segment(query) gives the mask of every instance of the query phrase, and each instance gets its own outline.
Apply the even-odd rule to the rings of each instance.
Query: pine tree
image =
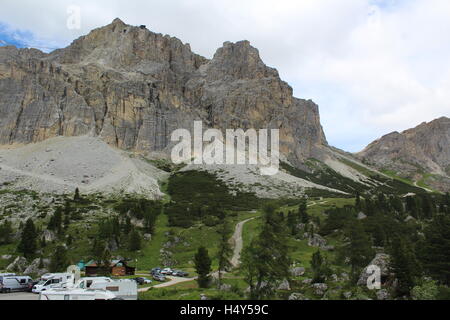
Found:
[[[47,227],[48,229],[49,230],[54,231],[58,233],[61,233],[62,227],[62,210],[61,208],[57,208],[55,212],[51,218],[50,219]]]
[[[0,245],[4,245],[12,243],[12,240],[13,230],[11,222],[7,221],[0,225]]]
[[[211,271],[211,260],[209,256],[208,250],[204,247],[200,247],[194,257],[194,262],[196,271],[198,275],[198,277],[197,281],[200,288],[207,288],[209,284],[209,279],[210,279],[209,275]]]
[[[309,216],[307,212],[307,199],[303,197],[299,205],[298,214],[299,222],[305,224],[307,224],[309,221]]]
[[[297,233],[297,231],[298,217],[291,211],[288,212],[287,221],[287,228],[289,228],[291,235],[295,236]]]
[[[67,252],[65,248],[62,246],[58,246],[52,256],[49,268],[49,271],[55,273],[64,271],[68,266]]]
[[[230,245],[229,239],[231,232],[230,227],[227,221],[228,220],[224,220],[222,227],[218,231],[220,237],[219,242],[219,246],[217,256],[218,261],[219,285],[220,286],[222,282],[222,272],[228,270],[231,266],[230,258],[232,257],[233,251]]]
[[[23,254],[26,258],[30,258],[33,257],[37,249],[37,234],[35,226],[32,220],[33,219],[28,219],[22,231],[21,238],[18,248],[19,252],[23,253]]]
[[[390,267],[395,276],[398,281],[398,284],[396,290],[398,296],[410,296],[410,290],[414,287],[415,283],[415,279],[420,273],[420,267],[413,250],[412,245],[406,238],[401,237],[392,242],[392,247],[390,251],[391,261]]]
[[[74,196],[74,201],[78,201],[82,199],[81,198],[79,188],[76,188]]]
[[[274,289],[273,284],[282,280],[289,279],[289,268],[291,264],[287,239],[287,232],[284,224],[280,222],[279,217],[275,212],[275,208],[270,204],[265,206],[264,211],[264,218],[261,232],[256,239],[252,242],[251,247],[245,248],[243,253],[242,268],[244,272],[246,281],[250,287],[250,299],[257,299],[270,298],[274,293]]]
[[[421,258],[425,270],[435,279],[446,285],[450,285],[450,215],[436,215],[432,222],[425,230],[425,240],[421,250]]]
[[[129,242],[129,250],[135,252],[133,251],[137,251],[141,249],[141,238],[138,231],[134,230],[130,233]]]
[[[328,264],[326,260],[321,254],[319,250],[313,254],[312,257],[311,263],[311,267],[313,271],[313,282],[316,283],[321,283],[325,281],[327,276],[330,274],[330,270],[328,266]]]
[[[372,248],[372,244],[368,235],[365,231],[360,221],[354,221],[350,226],[348,236],[350,240],[350,244],[348,245],[347,250],[349,254],[353,280],[356,280],[362,268],[366,266],[369,261],[373,258],[374,252]]]

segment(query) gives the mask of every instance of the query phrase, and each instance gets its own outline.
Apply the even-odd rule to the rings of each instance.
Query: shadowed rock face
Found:
[[[168,153],[170,149],[170,136],[173,130],[181,128],[192,129],[193,120],[202,120],[205,127],[224,129],[233,128],[280,129],[281,152],[294,164],[311,157],[322,158],[322,147],[327,144],[320,122],[318,107],[313,102],[294,98],[291,87],[280,79],[277,71],[266,66],[260,58],[258,50],[252,47],[249,42],[227,43],[209,60],[193,53],[188,45],[175,38],[154,33],[142,28],[127,25],[117,18],[110,25],[97,29],[73,42],[69,47],[46,54],[34,49],[0,48],[0,144],[24,144],[41,141],[56,136],[76,136],[85,135],[98,136],[111,145],[124,149],[145,153],[158,152]]]
[[[386,168],[394,170],[414,178],[415,175],[420,175],[424,173],[431,173],[440,176],[436,181],[430,180],[429,182],[436,188],[447,192],[450,188],[450,118],[443,117],[427,123],[423,123],[415,128],[407,130],[401,133],[395,132],[387,135],[373,142],[361,152],[357,154],[360,158],[365,159],[370,162],[381,168]]]

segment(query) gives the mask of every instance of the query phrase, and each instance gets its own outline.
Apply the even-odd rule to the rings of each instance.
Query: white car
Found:
[[[166,268],[162,270],[161,273],[161,274],[166,275],[171,275],[173,272],[174,271],[170,268]]]

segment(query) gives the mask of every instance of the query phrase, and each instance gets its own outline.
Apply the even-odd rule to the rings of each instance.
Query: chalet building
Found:
[[[135,275],[135,268],[127,266],[126,261],[122,260],[112,260],[110,264],[108,272],[113,276],[124,276]],[[97,276],[105,273],[102,272],[103,266],[98,266],[97,262],[93,262],[85,265],[85,275],[88,277]]]

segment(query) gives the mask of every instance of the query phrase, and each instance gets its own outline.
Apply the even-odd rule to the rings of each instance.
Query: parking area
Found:
[[[37,300],[39,299],[39,295],[27,292],[16,292],[14,293],[4,294],[0,294],[0,301],[26,301]]]

